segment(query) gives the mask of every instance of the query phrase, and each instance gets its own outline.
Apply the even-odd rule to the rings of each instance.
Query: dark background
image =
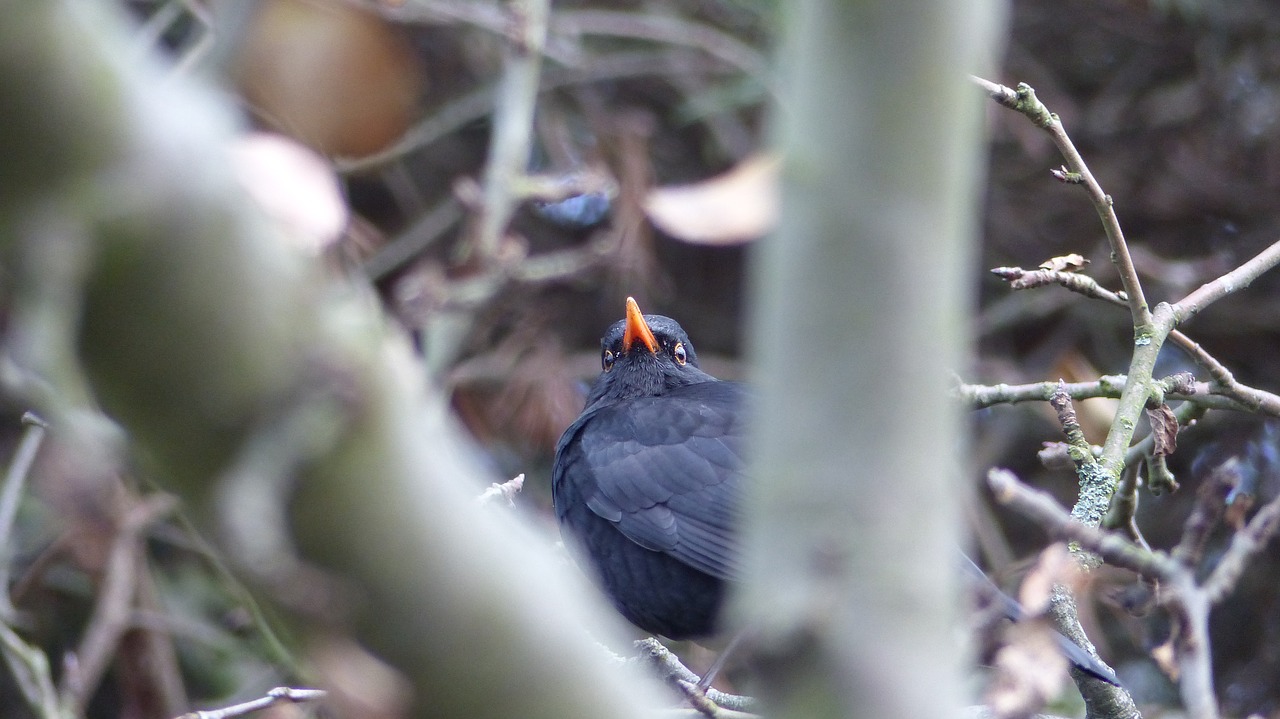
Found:
[[[437,372],[495,474],[528,476],[520,504],[549,511],[549,468],[555,441],[580,410],[584,387],[598,369],[598,338],[632,294],[646,312],[673,315],[689,331],[705,367],[720,377],[742,378],[749,358],[741,354],[750,245],[697,246],[665,235],[647,223],[640,203],[652,186],[692,183],[721,173],[768,144],[766,74],[742,69],[701,44],[641,36],[621,21],[613,34],[555,35],[543,70],[556,84],[540,96],[533,169],[560,174],[588,165],[606,169],[619,186],[605,219],[579,226],[552,222],[527,202],[512,222],[513,245],[534,256],[597,244],[605,249],[591,266],[549,281],[502,281],[479,303],[460,304],[458,287],[480,269],[462,257],[472,234],[465,212],[433,235],[430,244],[376,279],[389,312],[429,350],[433,330],[449,312],[467,319],[457,355]],[[1019,0],[1011,4],[1008,44],[994,82],[1027,82],[1060,118],[1095,175],[1113,199],[1150,302],[1174,301],[1278,240],[1280,183],[1280,3],[1253,1]],[[998,266],[1030,266],[1073,251],[1091,260],[1086,272],[1111,289],[1119,288],[1101,225],[1082,188],[1055,182],[1048,171],[1063,164],[1047,136],[1021,116],[989,106],[990,156],[978,258],[972,269],[974,366],[955,370],[966,383],[1085,380],[1126,371],[1133,336],[1128,312],[1051,287],[1014,293],[986,270]],[[437,140],[376,167],[343,172],[344,187],[357,220],[332,255],[345,271],[356,272],[436,207],[455,203],[457,180],[481,176],[488,140],[488,112],[483,110],[445,127]],[[172,526],[152,540],[158,584],[170,610],[195,627],[179,644],[190,695],[209,701],[282,682],[224,577],[209,571]],[[387,121],[401,129],[447,117],[457,100],[492,87],[502,42],[480,3],[422,3],[457,12],[414,17],[392,5],[377,6],[405,60],[373,72],[399,73],[417,89],[412,112]],[[1280,552],[1273,546],[1249,571],[1236,594],[1214,613],[1212,631],[1218,690],[1225,714],[1280,716]],[[1269,461],[1273,438],[1265,418],[1213,412],[1181,436],[1170,465],[1183,487],[1173,495],[1141,494],[1140,526],[1154,547],[1174,545],[1202,479],[1219,461],[1248,454],[1263,474],[1260,501],[1280,491]],[[1270,274],[1195,318],[1184,329],[1249,385],[1280,392],[1280,279]],[[1133,617],[1120,606],[1134,578],[1105,568],[1088,586],[1080,604],[1091,636],[1141,702],[1177,702],[1145,652],[1165,637],[1161,616]],[[976,411],[969,475],[976,489],[989,466],[1007,466],[1070,505],[1076,481],[1068,470],[1047,470],[1035,459],[1042,442],[1061,440],[1060,428],[1046,405],[1029,404]],[[677,18],[688,27],[711,28],[767,57],[783,2],[556,2],[556,12],[607,9]],[[26,595],[39,640],[57,656],[86,618],[93,561],[61,559]],[[998,578],[1007,585],[1047,539],[1029,523],[994,509],[980,493],[971,515]],[[43,508],[34,503],[21,516],[18,568],[31,568],[58,532]],[[193,55],[208,27],[191,15],[164,27],[155,42],[178,61]],[[225,71],[252,125],[278,128],[249,90],[252,70]],[[1106,436],[1107,399],[1080,403],[1086,434],[1097,444]],[[112,717],[132,684],[118,675],[91,710]],[[1171,348],[1158,375],[1197,368]],[[125,2],[140,22],[155,18],[162,3]]]

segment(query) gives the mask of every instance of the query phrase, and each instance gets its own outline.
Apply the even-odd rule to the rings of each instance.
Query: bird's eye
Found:
[[[686,351],[682,342],[677,342],[672,351],[675,359],[678,364],[684,366],[687,361],[687,356]]]
[[[614,364],[615,356],[611,350],[606,349],[603,353],[602,358],[602,369],[606,372],[610,371]]]

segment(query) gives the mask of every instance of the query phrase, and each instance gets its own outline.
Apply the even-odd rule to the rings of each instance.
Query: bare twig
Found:
[[[105,565],[102,585],[87,627],[74,655],[75,670],[66,673],[59,690],[61,704],[77,716],[81,715],[109,666],[122,636],[131,626],[130,619],[135,593],[139,585],[138,576],[141,555],[141,535],[148,526],[176,506],[176,500],[168,495],[154,495],[142,499],[129,508],[120,521]]]
[[[1069,454],[1077,467],[1087,464],[1094,464],[1097,460],[1093,455],[1091,447],[1084,435],[1074,408],[1071,396],[1067,390],[1065,381],[1059,380],[1056,388],[1049,398],[1049,404],[1055,409],[1059,422],[1067,439],[1069,447]]]
[[[1219,394],[1237,401],[1247,410],[1280,417],[1280,397],[1272,393],[1245,385],[1237,381],[1231,371],[1184,333],[1175,329],[1169,333],[1169,340],[1185,352],[1200,366],[1207,370],[1217,386],[1212,390],[1214,394]]]
[[[1126,306],[1125,294],[1105,289],[1093,278],[1083,273],[1044,269],[1027,270],[1020,267],[995,267],[990,272],[1009,283],[1011,289],[1018,290],[1057,284],[1069,290],[1094,299],[1098,299],[1122,306]]]
[[[1074,419],[1066,386],[1054,395],[1059,416],[1068,435],[1081,484],[1081,494],[1072,511],[1073,523],[1049,497],[1035,497],[1010,474],[993,471],[988,480],[998,495],[1085,548],[1115,563],[1164,581],[1167,589],[1162,600],[1174,614],[1184,702],[1192,716],[1206,719],[1217,716],[1208,648],[1208,608],[1233,585],[1246,558],[1280,526],[1280,508],[1255,519],[1257,534],[1237,535],[1241,555],[1222,572],[1222,587],[1208,591],[1196,586],[1192,570],[1176,559],[1137,547],[1117,536],[1101,533],[1096,529],[1132,454],[1129,447],[1141,412],[1155,408],[1165,432],[1147,453],[1147,469],[1162,481],[1173,482],[1163,462],[1185,414],[1175,417],[1163,403],[1170,394],[1201,389],[1185,379],[1157,383],[1151,375],[1161,346],[1168,340],[1186,350],[1214,378],[1210,390],[1246,410],[1277,409],[1279,397],[1240,386],[1225,367],[1175,328],[1213,302],[1245,286],[1280,261],[1279,242],[1246,263],[1195,290],[1178,303],[1148,307],[1109,196],[1104,193],[1074,147],[1057,116],[1048,111],[1028,85],[1022,84],[1015,90],[974,77],[997,103],[1022,113],[1050,135],[1069,165],[1052,173],[1062,182],[1084,184],[1104,226],[1125,292],[1123,296],[1107,292],[1076,275],[1042,270],[1029,273],[1019,268],[1000,268],[995,271],[1019,287],[1055,283],[1108,302],[1126,301],[1134,322],[1134,349],[1120,401],[1100,458],[1095,461],[1091,448],[1073,433]],[[1196,552],[1217,513],[1209,512],[1198,522],[1189,522],[1180,555]],[[1141,538],[1132,525],[1132,505],[1123,520],[1133,537]],[[1064,619],[1074,625],[1073,610]]]
[[[508,6],[516,28],[510,39],[498,92],[498,97],[483,184],[483,207],[474,248],[483,264],[496,254],[518,200],[515,188],[518,179],[525,174],[529,157],[535,104],[539,89],[542,53],[546,42],[549,7],[549,0],[512,0]]]
[[[635,641],[635,646],[638,651],[637,659],[655,670],[663,681],[671,684],[684,683],[697,687],[700,677],[684,665],[679,658],[654,637]],[[755,699],[751,697],[724,693],[710,687],[704,696],[717,706],[726,709],[745,712],[754,710],[757,704]]]
[[[763,54],[728,34],[707,25],[674,17],[647,12],[633,12],[602,10],[563,10],[552,15],[552,29],[558,34],[590,34],[651,40],[676,45],[682,45],[702,50],[752,76],[767,86],[771,86],[771,75],[768,61]]]
[[[523,473],[504,483],[493,483],[477,497],[477,502],[481,504],[488,504],[499,498],[503,500],[507,506],[514,506],[514,497],[522,490],[525,477]]]
[[[1174,305],[1174,313],[1175,321],[1180,324],[1197,314],[1214,302],[1230,294],[1247,287],[1259,276],[1280,263],[1280,242],[1276,242],[1257,255],[1235,269],[1196,289]]]
[[[1264,413],[1273,416],[1280,416],[1280,396],[1239,383],[1227,368],[1182,331],[1173,328],[1168,335],[1168,341],[1181,349],[1197,364],[1207,370],[1218,386],[1206,394],[1218,395],[1236,401],[1240,406],[1223,405],[1222,408]],[[999,267],[991,269],[992,273],[1009,282],[1011,290],[1027,289],[1056,283],[1069,290],[1093,299],[1097,299],[1122,307],[1128,307],[1124,293],[1113,292],[1102,287],[1091,277],[1078,273],[1039,269],[1030,271],[1019,267]]]
[[[46,424],[34,413],[26,412],[22,419],[25,429],[5,477],[4,486],[0,490],[0,621],[10,621],[15,613],[8,591],[10,571],[11,549],[14,545],[10,538],[19,503],[27,477],[46,432]]]
[[[1103,525],[1120,529],[1128,536],[1129,540],[1145,550],[1151,551],[1150,545],[1146,540],[1136,522],[1136,515],[1139,501],[1137,492],[1139,472],[1131,464],[1123,474],[1113,501],[1110,512]]]
[[[64,719],[59,704],[56,690],[53,683],[47,656],[42,650],[26,643],[5,622],[0,622],[0,651],[13,677],[29,706],[36,712],[41,719]]]
[[[494,87],[482,87],[449,102],[411,128],[392,146],[374,154],[357,159],[343,159],[335,162],[335,168],[344,173],[367,172],[422,149],[451,134],[469,123],[482,118],[494,110],[496,92]],[[639,51],[624,51],[591,58],[589,66],[581,68],[547,68],[542,83],[542,90],[546,91],[564,87],[601,81],[669,74],[688,68],[692,60],[690,53],[672,56],[671,52]]]
[[[1220,559],[1212,574],[1204,581],[1204,590],[1210,604],[1217,604],[1235,588],[1247,563],[1257,552],[1261,551],[1280,529],[1280,496],[1263,506],[1255,515],[1244,530],[1236,533],[1233,537],[1230,547]]]
[[[1115,211],[1112,198],[1104,192],[1070,139],[1057,115],[1050,112],[1037,98],[1033,89],[1025,83],[1020,83],[1015,90],[974,76],[973,80],[998,102],[1025,115],[1048,133],[1067,163],[1069,169],[1064,173],[1073,183],[1077,182],[1085,188],[1102,222],[1127,298],[1135,328],[1142,328],[1150,325],[1152,317]]]
[[[397,270],[422,253],[463,217],[462,207],[453,196],[449,196],[417,219],[408,227],[384,246],[364,263],[364,272],[371,280],[378,281]]]
[[[1060,380],[1056,382],[1049,381],[1017,385],[1000,384],[986,385],[959,384],[954,391],[957,397],[975,409],[979,409],[1001,404],[1011,404],[1032,401],[1048,401],[1060,388],[1074,399],[1085,399],[1099,397],[1119,397],[1125,384],[1124,376],[1108,375],[1091,382],[1065,383]]]
[[[212,710],[196,711],[181,715],[178,719],[231,719],[242,716],[283,703],[294,703],[313,702],[321,700],[327,695],[324,690],[283,687],[277,687],[269,691],[265,697],[220,709]]]
[[[1208,628],[1208,615],[1213,605],[1221,601],[1235,586],[1247,563],[1280,529],[1280,498],[1273,500],[1257,513],[1246,529],[1236,535],[1229,550],[1203,585],[1196,586],[1195,567],[1184,550],[1174,557],[1135,546],[1117,535],[1100,531],[1077,522],[1048,495],[1023,485],[1013,474],[1005,470],[993,469],[988,476],[988,483],[999,500],[1040,523],[1053,536],[1073,541],[1105,558],[1109,562],[1161,581],[1166,589],[1156,600],[1168,609],[1175,623],[1176,651],[1182,698],[1191,716],[1197,719],[1214,719],[1218,711],[1213,690]],[[1187,530],[1194,536],[1206,531],[1201,522]]]

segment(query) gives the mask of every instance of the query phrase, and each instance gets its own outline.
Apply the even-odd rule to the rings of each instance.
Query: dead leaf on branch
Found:
[[[1078,253],[1070,253],[1072,254],[1054,257],[1040,264],[1039,268],[1043,270],[1066,272],[1078,272],[1091,262]]]
[[[1040,554],[1036,562],[1024,577],[1018,592],[1020,602],[1030,615],[1041,615],[1047,611],[1053,595],[1053,587],[1060,584],[1070,588],[1073,592],[1080,587],[1082,577],[1078,566],[1071,556],[1066,544],[1059,542],[1046,547]]]
[[[1146,410],[1147,416],[1152,429],[1152,435],[1154,443],[1153,454],[1159,456],[1169,456],[1176,450],[1179,425],[1176,416],[1170,407],[1164,402],[1153,408],[1149,406]]]
[[[1180,675],[1180,667],[1176,658],[1176,651],[1174,645],[1175,637],[1171,636],[1167,641],[1149,651],[1150,656],[1163,673],[1172,681],[1177,681]]]
[[[773,154],[761,153],[749,157],[725,173],[697,184],[654,188],[648,192],[643,203],[645,213],[653,224],[668,235],[694,244],[715,245],[732,245],[750,241],[771,231],[776,224],[778,213],[778,183],[779,159]]]
[[[1006,635],[1009,642],[997,654],[994,661],[995,677],[987,692],[987,701],[996,717],[1028,717],[1034,715],[1063,691],[1068,677],[1067,661],[1054,643],[1052,630],[1045,619],[1038,618],[1008,626]]]

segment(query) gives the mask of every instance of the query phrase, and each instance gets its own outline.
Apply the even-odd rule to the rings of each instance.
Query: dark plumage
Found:
[[[740,579],[737,530],[742,491],[746,393],[742,385],[718,380],[699,369],[694,348],[678,322],[660,315],[642,315],[634,299],[627,298],[627,317],[611,326],[601,341],[603,370],[593,386],[582,414],[564,433],[557,445],[552,488],[556,513],[568,541],[578,547],[616,608],[640,629],[674,639],[699,638],[714,634],[726,583]],[[1057,640],[1066,657],[1082,670],[1112,684],[1118,683],[1112,670],[1061,635]],[[1022,607],[995,587],[967,557],[962,561],[983,580],[985,590],[995,593],[1005,614],[1016,621],[1023,617]]]
[[[699,369],[696,354],[684,330],[672,319],[656,315],[642,316],[634,300],[628,299],[627,318],[614,324],[601,340],[604,370],[593,387],[582,415],[568,428],[558,443],[553,478],[553,498],[562,529],[583,551],[607,595],[626,618],[644,630],[675,639],[702,637],[713,633],[725,581],[739,578],[735,534],[741,487],[744,391],[740,385],[719,381]]]

